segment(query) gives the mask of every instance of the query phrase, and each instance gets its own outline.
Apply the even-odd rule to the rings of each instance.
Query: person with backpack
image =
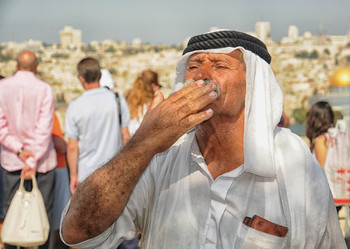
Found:
[[[66,112],[65,127],[65,132],[68,139],[67,156],[70,172],[70,188],[73,195],[78,184],[102,165],[113,157],[117,151],[128,138],[128,132],[121,132],[126,130],[130,119],[127,104],[124,97],[120,96],[120,105],[123,118],[121,124],[119,120],[119,110],[114,92],[110,91],[109,89],[100,87],[101,69],[98,61],[93,58],[89,57],[83,59],[79,62],[77,67],[79,76],[78,77],[85,91],[80,97],[70,103]]]

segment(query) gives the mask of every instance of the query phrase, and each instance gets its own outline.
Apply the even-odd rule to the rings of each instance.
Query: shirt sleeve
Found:
[[[2,145],[10,149],[14,152],[15,152],[19,151],[17,150],[23,147],[23,144],[14,136],[10,133],[8,125],[8,122],[1,107],[0,108],[0,141]]]
[[[47,151],[49,147],[49,145],[52,140],[51,134],[52,130],[53,121],[54,105],[54,98],[53,93],[51,87],[47,86],[43,94],[40,109],[40,113],[39,117],[37,121],[35,132],[35,137],[34,144],[30,147],[35,148],[35,152],[34,157],[29,157],[26,162],[29,166],[33,168],[37,166],[37,162],[42,158]]]
[[[76,102],[72,102],[68,107],[67,112],[66,110],[65,125],[65,132],[66,136],[71,138],[78,139],[79,137],[79,132],[76,120],[75,110],[74,103]]]
[[[127,127],[129,125],[130,119],[130,114],[129,110],[125,97],[121,94],[119,94],[121,108],[122,116],[122,127]]]

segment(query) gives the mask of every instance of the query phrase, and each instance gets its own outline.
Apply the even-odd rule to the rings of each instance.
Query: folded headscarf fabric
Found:
[[[221,31],[211,32],[199,35],[193,37],[189,40],[186,48],[183,52],[183,55],[190,52],[198,50],[210,49],[230,47],[239,47],[239,46],[256,54],[270,64],[271,60],[271,57],[267,50],[266,46],[263,42],[256,38],[245,33],[229,30],[223,30]]]
[[[114,81],[112,77],[112,76],[109,71],[105,69],[101,69],[101,78],[99,82],[100,83],[100,87],[107,87],[111,90],[115,89],[114,88]]]

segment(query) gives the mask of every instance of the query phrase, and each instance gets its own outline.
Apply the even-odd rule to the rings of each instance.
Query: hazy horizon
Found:
[[[210,27],[227,28],[247,32],[255,31],[255,23],[259,21],[268,21],[271,25],[271,37],[277,41],[286,36],[290,25],[296,25],[299,29],[299,36],[309,30],[315,37],[321,31],[326,35],[346,35],[349,30],[350,18],[346,10],[350,8],[350,0],[297,0],[293,1],[271,0],[262,1],[258,0],[239,0],[235,1],[225,0],[220,1],[208,0],[192,0],[188,1],[182,0],[173,1],[159,0],[98,0],[62,0],[58,1],[42,0],[0,0],[0,43],[9,41],[22,42],[30,39],[42,41],[48,43],[59,43],[59,31],[68,25],[76,29],[82,30],[82,42],[87,43],[94,40],[101,41],[108,39],[131,42],[135,38],[139,38],[144,42],[156,44],[179,44],[188,37],[208,31]]]

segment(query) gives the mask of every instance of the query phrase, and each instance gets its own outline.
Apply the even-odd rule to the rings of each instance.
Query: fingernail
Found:
[[[212,114],[213,112],[213,110],[211,109],[209,109],[207,110],[206,111],[207,114]]]
[[[203,80],[199,80],[196,82],[198,86],[200,86],[204,84],[204,81]]]
[[[209,95],[211,97],[216,97],[217,95],[218,94],[214,91],[212,92],[210,92]]]

